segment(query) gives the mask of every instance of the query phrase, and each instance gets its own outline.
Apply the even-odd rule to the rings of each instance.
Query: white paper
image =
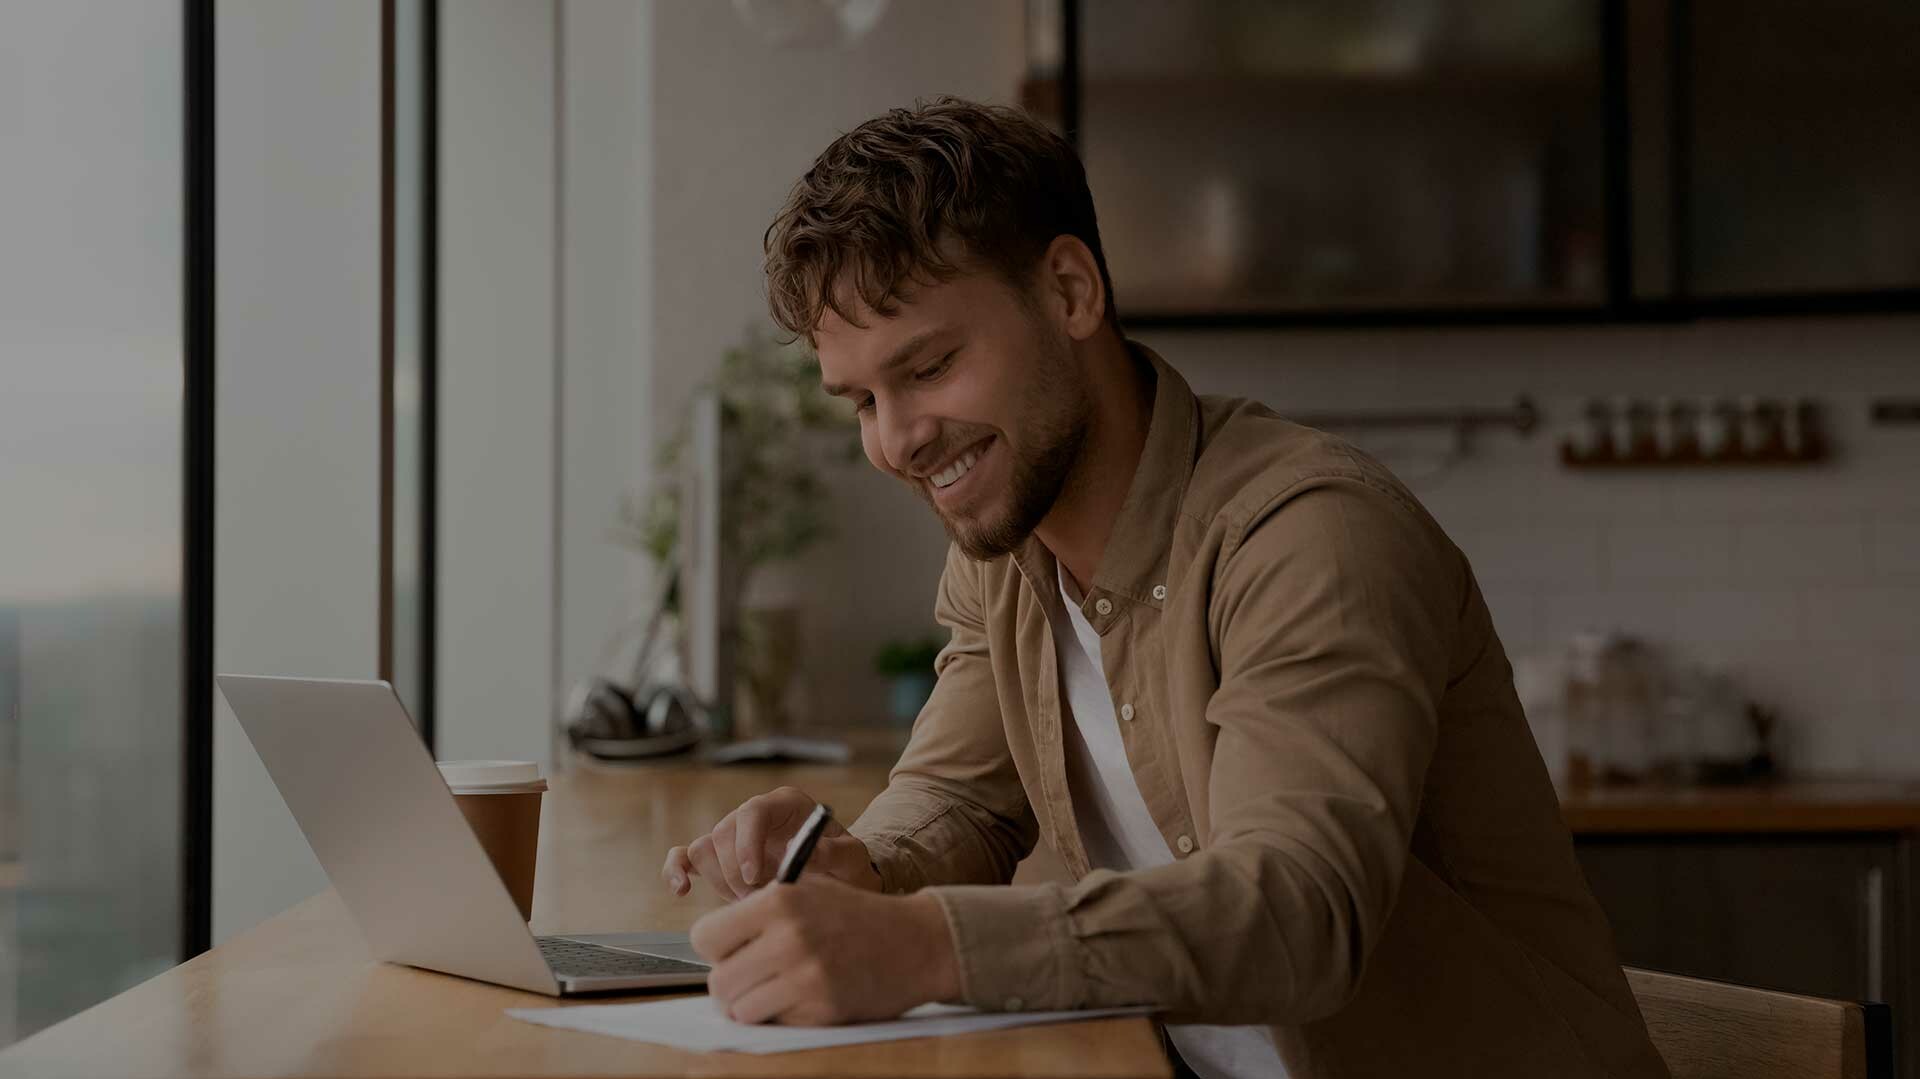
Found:
[[[1021,1026],[1146,1013],[1150,1008],[1138,1007],[1078,1011],[982,1013],[970,1008],[933,1004],[917,1007],[896,1020],[829,1027],[804,1027],[739,1024],[727,1018],[709,996],[695,996],[655,1002],[507,1010],[508,1016],[539,1024],[667,1045],[693,1051],[729,1050],[761,1054],[1011,1028]]]

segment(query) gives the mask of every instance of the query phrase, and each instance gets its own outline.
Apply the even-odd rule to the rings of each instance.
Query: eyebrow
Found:
[[[895,349],[881,365],[882,373],[908,364],[934,340],[950,333],[955,328],[950,325],[940,325],[918,333]],[[821,382],[821,390],[831,396],[843,396],[852,388],[844,384]]]

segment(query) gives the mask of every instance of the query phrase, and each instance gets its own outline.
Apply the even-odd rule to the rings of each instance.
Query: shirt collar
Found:
[[[1099,599],[1110,596],[1159,609],[1163,605],[1169,550],[1198,449],[1198,401],[1183,377],[1150,348],[1128,340],[1129,352],[1151,373],[1153,404],[1146,440],[1128,492],[1102,556],[1100,567],[1082,605],[1094,627],[1103,631],[1120,612],[1116,609],[1098,612]],[[1055,558],[1037,536],[1030,536],[1014,555],[1031,588],[1042,594],[1059,589]]]

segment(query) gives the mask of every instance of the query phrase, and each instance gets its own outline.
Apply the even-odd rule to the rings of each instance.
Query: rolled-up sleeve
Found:
[[[864,841],[887,892],[910,892],[931,884],[1005,884],[1037,841],[1038,829],[1009,749],[998,703],[981,603],[978,567],[956,550],[950,550],[935,604],[935,619],[950,630],[951,638],[936,660],[937,680],[930,699],[916,719],[908,745],[890,775],[888,786],[848,829]]]
[[[1127,873],[1096,871],[1072,886],[937,889],[960,948],[965,999],[980,1007],[1071,1008],[1129,1004],[1158,1005],[1175,1022],[1302,1024],[1334,1013],[1350,999],[1390,914],[1405,869],[1466,584],[1464,562],[1435,525],[1398,495],[1357,478],[1305,481],[1224,522],[1207,614],[1220,682],[1204,717],[1218,731],[1209,783],[1210,833],[1195,853],[1166,865]]]

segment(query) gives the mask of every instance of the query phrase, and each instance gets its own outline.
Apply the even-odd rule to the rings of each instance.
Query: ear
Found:
[[[1094,335],[1105,322],[1107,298],[1099,269],[1091,250],[1077,237],[1063,234],[1055,238],[1042,256],[1039,280],[1042,293],[1049,305],[1064,316],[1066,333],[1075,341],[1085,341]]]

